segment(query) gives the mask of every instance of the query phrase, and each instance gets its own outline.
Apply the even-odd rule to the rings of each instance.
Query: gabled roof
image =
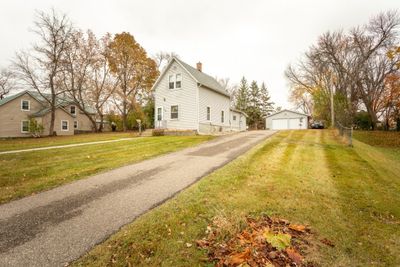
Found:
[[[202,72],[193,67],[179,59],[175,57],[173,57],[153,86],[153,90],[165,74],[174,61],[178,63],[195,81],[204,87],[205,87],[223,95],[230,97],[230,95],[214,78],[209,75]]]
[[[311,116],[308,114],[306,114],[299,112],[286,109],[282,109],[284,110],[279,111],[267,116],[267,118],[283,112],[290,112],[305,116]]]
[[[42,103],[41,101],[37,99],[37,98],[33,93],[33,92],[25,90],[18,93],[4,98],[0,100],[0,106],[1,106],[25,94],[28,94],[35,99],[41,103]]]
[[[51,94],[47,94],[47,93],[40,94],[39,92],[35,91],[33,91],[25,90],[18,93],[4,98],[0,100],[0,106],[5,104],[25,94],[28,94],[44,106],[48,106],[48,102],[45,98],[51,99]],[[56,103],[57,107],[61,107],[66,106],[70,104],[74,104],[74,100],[66,96],[57,96],[56,99]],[[89,107],[86,107],[86,111],[91,114],[95,114],[96,112],[93,108]],[[44,109],[34,114],[39,114],[39,112],[45,112]]]

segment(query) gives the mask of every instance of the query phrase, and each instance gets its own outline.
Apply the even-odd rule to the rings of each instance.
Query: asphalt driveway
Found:
[[[214,170],[221,167],[273,134],[273,131],[253,131],[220,137],[204,144],[89,177],[39,194],[5,204],[0,206],[0,266],[62,266],[79,257],[94,246],[104,240],[124,225],[131,222],[140,215],[168,199],[180,191]]]

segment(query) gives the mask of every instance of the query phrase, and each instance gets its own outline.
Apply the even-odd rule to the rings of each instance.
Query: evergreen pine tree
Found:
[[[260,109],[261,103],[260,94],[260,90],[256,81],[252,81],[248,95],[249,99],[249,105],[247,111],[249,124],[251,128],[256,129],[258,129],[261,121],[261,107]]]
[[[270,98],[269,92],[264,82],[261,84],[260,91],[261,109],[261,115],[263,119],[264,119],[274,111],[274,106],[273,108],[274,103],[271,100],[271,96]]]
[[[247,81],[243,75],[239,87],[236,94],[236,103],[235,108],[241,111],[246,112],[248,107],[249,102],[248,91],[249,87],[248,86]]]

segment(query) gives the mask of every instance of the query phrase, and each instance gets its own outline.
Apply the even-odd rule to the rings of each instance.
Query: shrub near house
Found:
[[[14,95],[13,95],[0,100],[0,137],[27,137],[32,135],[32,131],[30,129],[31,119],[35,120],[37,124],[43,126],[43,135],[48,135],[49,133],[51,110],[44,99],[43,96],[36,92],[30,91],[23,91]],[[57,135],[73,135],[75,131],[92,131],[92,126],[89,119],[83,114],[79,110],[69,99],[58,97],[57,102],[55,121],[55,126],[54,130]],[[92,112],[93,116],[96,113]]]

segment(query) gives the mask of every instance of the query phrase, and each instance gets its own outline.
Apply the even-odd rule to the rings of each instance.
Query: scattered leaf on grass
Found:
[[[303,258],[295,249],[291,248],[287,248],[286,251],[286,252],[291,260],[297,264],[298,265],[300,265],[303,260]]]
[[[307,227],[303,225],[291,224],[289,226],[290,229],[300,232],[303,232],[301,233],[305,232],[306,228]]]

